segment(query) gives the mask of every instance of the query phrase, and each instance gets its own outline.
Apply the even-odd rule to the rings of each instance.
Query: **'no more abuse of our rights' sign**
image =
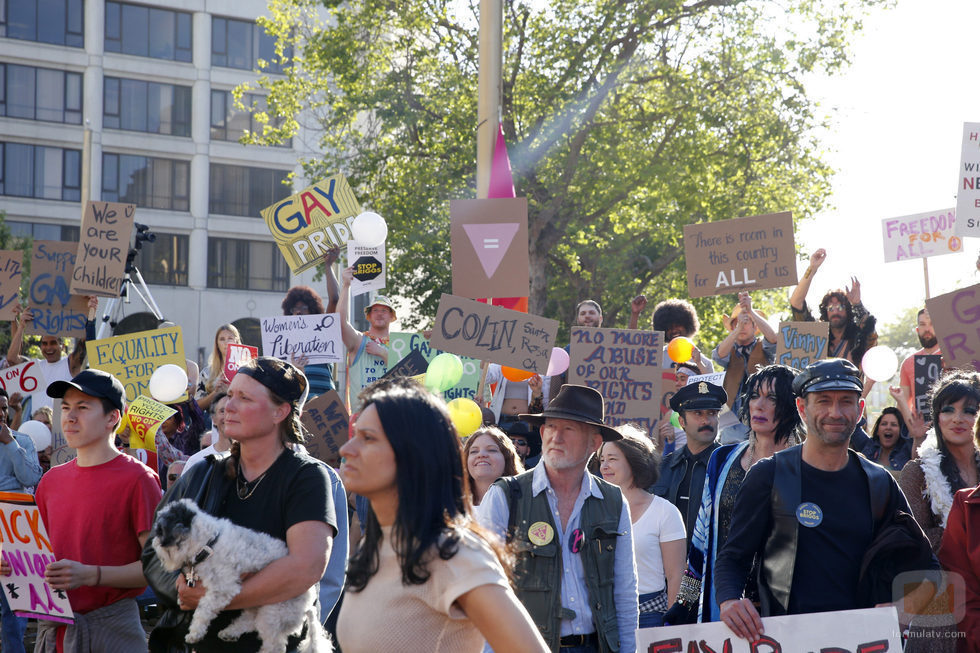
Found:
[[[294,195],[264,209],[261,214],[279,248],[293,273],[297,274],[316,265],[327,250],[335,246],[342,246],[351,239],[350,223],[360,212],[360,207],[348,183],[342,174],[337,174],[313,185]]]
[[[793,225],[790,213],[784,212],[709,223],[685,224],[683,231],[689,296],[696,297],[733,293],[744,290],[782,287],[797,284]]]

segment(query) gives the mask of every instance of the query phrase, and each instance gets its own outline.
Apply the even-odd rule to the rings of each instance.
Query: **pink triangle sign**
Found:
[[[488,278],[493,276],[514,238],[520,226],[520,223],[486,223],[482,224],[466,224],[462,225]]]

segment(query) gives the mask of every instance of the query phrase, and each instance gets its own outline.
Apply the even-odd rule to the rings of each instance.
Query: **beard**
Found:
[[[933,334],[926,336],[918,335],[918,339],[922,347],[926,349],[930,349],[934,347],[938,344],[938,338]]]

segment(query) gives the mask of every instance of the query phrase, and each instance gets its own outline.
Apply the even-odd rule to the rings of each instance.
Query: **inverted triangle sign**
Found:
[[[474,224],[462,224],[488,279],[492,277],[510,246],[520,226],[520,223],[492,223]]]

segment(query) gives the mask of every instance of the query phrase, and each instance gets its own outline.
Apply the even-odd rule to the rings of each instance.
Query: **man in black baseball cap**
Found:
[[[806,425],[807,437],[803,443],[755,463],[745,476],[734,505],[729,535],[715,564],[715,591],[723,621],[739,636],[754,642],[763,631],[760,615],[768,616],[856,609],[896,600],[901,597],[875,595],[867,583],[859,585],[863,560],[880,525],[891,523],[898,511],[910,513],[906,499],[889,472],[848,448],[849,439],[864,409],[860,371],[847,359],[820,360],[807,367],[793,382],[798,412]],[[742,594],[757,552],[761,568],[759,579],[760,610]],[[928,553],[924,560],[908,559],[888,571],[891,576],[914,569],[939,569],[935,557]],[[918,527],[909,537],[921,538],[926,553],[931,549]],[[882,587],[892,588],[892,578],[877,578]]]
[[[708,460],[713,452],[719,445],[716,440],[718,433],[718,416],[722,407],[727,401],[727,392],[720,386],[704,381],[683,386],[670,398],[670,406],[677,414],[679,423],[686,435],[685,444],[662,459],[658,481],[650,491],[672,502],[682,514],[687,531],[687,540],[689,546],[700,507]]]
[[[76,459],[53,468],[43,476],[36,490],[36,503],[49,534],[56,561],[47,566],[44,578],[53,589],[65,591],[75,614],[92,615],[92,624],[103,618],[112,621],[113,628],[92,628],[86,631],[93,650],[146,650],[145,636],[134,599],[146,588],[139,556],[151,530],[154,511],[162,496],[158,473],[114,448],[114,436],[125,406],[125,391],[119,380],[107,372],[90,368],[74,376],[70,381],[57,381],[48,386],[47,395],[60,400],[62,430],[68,445],[77,451]],[[39,620],[38,650],[53,649],[61,627],[67,629],[63,636],[68,648],[82,636],[71,626]]]

